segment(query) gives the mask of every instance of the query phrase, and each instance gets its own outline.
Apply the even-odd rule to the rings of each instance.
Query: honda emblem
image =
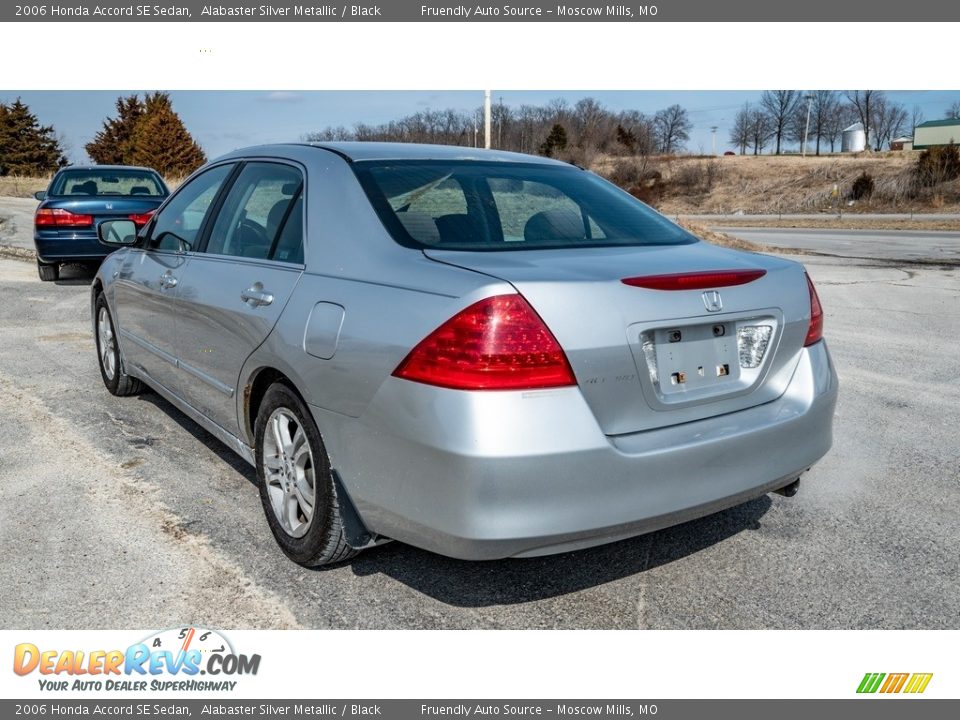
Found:
[[[702,293],[702,297],[705,307],[708,312],[718,312],[722,310],[722,300],[719,291],[706,291]]]

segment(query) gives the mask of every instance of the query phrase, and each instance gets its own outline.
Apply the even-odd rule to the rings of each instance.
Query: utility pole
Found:
[[[503,113],[503,99],[500,95],[499,102],[498,129],[498,137],[497,148],[503,150],[502,137],[502,128],[504,116]]]
[[[486,149],[490,149],[491,145],[491,91],[486,89],[484,96],[484,111],[485,147]]]
[[[713,155],[716,156],[717,154],[717,147],[716,134],[719,126],[712,126],[711,129],[712,135]]]
[[[812,100],[815,96],[811,93],[807,93],[805,97],[808,103],[806,118],[805,128],[802,151],[802,157],[806,157],[808,135]]]

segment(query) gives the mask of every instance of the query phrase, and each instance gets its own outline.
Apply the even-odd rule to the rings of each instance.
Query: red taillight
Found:
[[[546,325],[521,295],[500,295],[484,299],[466,308],[447,321],[419,343],[399,365],[392,375],[400,378],[442,387],[465,390],[511,390],[545,388],[575,385],[576,381],[564,351]]]
[[[823,310],[816,290],[809,276],[805,275],[807,282],[809,292],[811,317],[804,345],[809,346],[821,340],[823,336]]]
[[[127,217],[134,222],[136,226],[140,227],[146,224],[151,218],[155,211],[154,210],[150,210],[146,212],[139,214],[131,214]]]
[[[629,286],[668,291],[705,289],[709,288],[724,287],[746,284],[764,276],[767,271],[759,269],[757,270],[727,270],[653,275],[622,279],[623,283]]]
[[[92,227],[94,220],[92,215],[73,213],[67,210],[59,208],[42,208],[37,211],[35,215],[35,227],[77,228]]]

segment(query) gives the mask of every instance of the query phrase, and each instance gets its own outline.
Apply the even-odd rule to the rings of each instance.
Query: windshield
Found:
[[[354,162],[354,170],[385,226],[399,243],[408,247],[462,250],[509,250],[684,244],[696,242],[695,238],[636,199],[592,173],[570,166],[467,161]]]
[[[67,170],[60,173],[55,180],[49,194],[55,196],[97,197],[104,196],[165,197],[168,193],[158,176],[151,171],[127,169],[112,169],[106,170],[88,169],[86,170]]]

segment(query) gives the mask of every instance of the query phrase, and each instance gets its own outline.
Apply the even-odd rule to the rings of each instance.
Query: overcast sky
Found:
[[[298,141],[305,133],[332,125],[377,124],[425,109],[446,109],[471,110],[483,103],[483,91],[325,91],[297,92],[273,91],[172,91],[173,106],[211,159],[238,147],[268,142]],[[694,152],[712,151],[711,126],[717,125],[718,152],[729,149],[729,129],[737,110],[746,102],[757,102],[761,91],[493,91],[493,100],[514,107],[524,104],[542,104],[561,96],[571,104],[588,95],[612,110],[634,109],[649,114],[677,102],[688,110],[694,126],[687,149]],[[32,91],[0,90],[0,102],[10,102],[21,96],[44,124],[53,124],[64,139],[72,162],[88,162],[83,147],[100,128],[105,117],[114,115],[116,97],[138,91]],[[960,91],[888,91],[889,97],[905,105],[910,113],[918,105],[928,120],[942,118],[948,105],[960,98]]]

